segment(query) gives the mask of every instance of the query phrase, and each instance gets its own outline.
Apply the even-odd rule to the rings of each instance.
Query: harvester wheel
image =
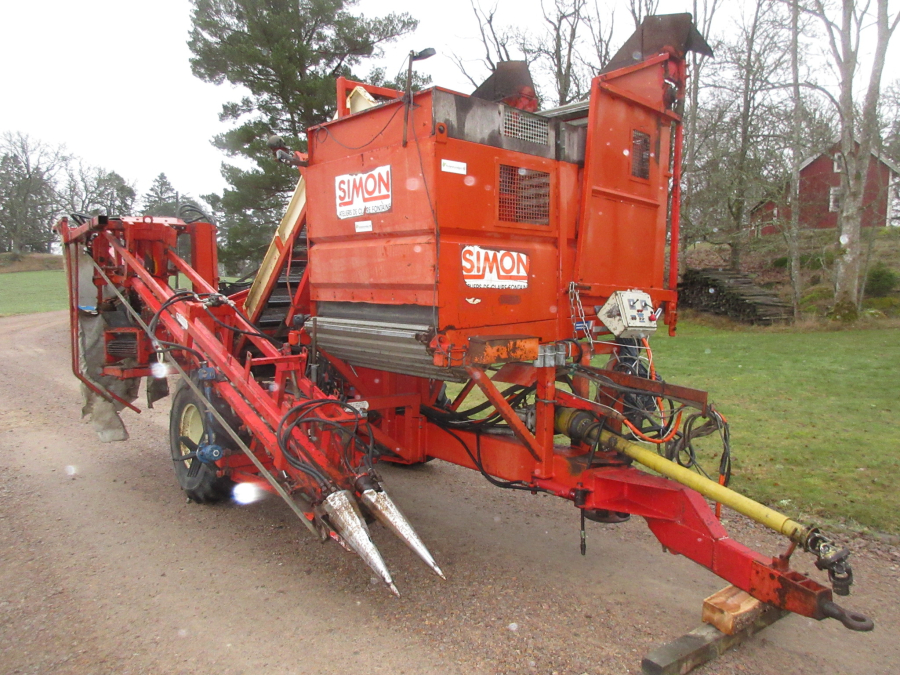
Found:
[[[182,380],[179,384],[173,399],[170,417],[170,449],[176,477],[186,496],[193,501],[199,503],[210,503],[229,498],[233,484],[230,479],[216,476],[216,465],[203,463],[197,457],[181,460],[184,456],[196,451],[204,435],[205,416],[203,407],[192,390]]]

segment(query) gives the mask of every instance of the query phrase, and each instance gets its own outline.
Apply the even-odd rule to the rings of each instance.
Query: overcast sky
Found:
[[[21,131],[50,144],[62,144],[88,164],[116,171],[145,191],[156,174],[164,171],[178,190],[196,196],[223,188],[219,167],[225,156],[209,144],[211,136],[228,128],[216,118],[222,104],[240,96],[230,85],[212,86],[192,77],[186,40],[190,24],[189,0],[7,0],[0,11],[0,131]],[[402,69],[408,50],[435,47],[439,55],[417,64],[417,69],[432,76],[434,83],[468,93],[473,88],[448,58],[451,51],[476,60],[481,52],[475,20],[468,2],[431,3],[420,0],[362,0],[355,11],[371,16],[406,11],[421,21],[418,31],[388,48],[381,62],[390,77]],[[498,23],[537,28],[541,21],[539,0],[499,0]],[[616,15],[617,48],[631,31],[631,18],[620,8]],[[691,0],[661,0],[660,13],[689,11]],[[742,4],[741,0],[724,0],[728,7]],[[364,74],[370,68],[364,64],[358,71]]]
[[[227,127],[216,118],[222,104],[240,96],[230,85],[215,86],[203,82],[191,75],[186,41],[191,19],[189,0],[28,0],[21,2],[9,0],[0,12],[0,131],[22,132],[50,144],[62,144],[88,164],[118,172],[144,192],[157,174],[165,172],[177,190],[198,196],[224,187],[219,168],[225,156],[210,145],[210,138]],[[473,88],[448,58],[450,51],[477,59],[480,53],[475,20],[468,3],[428,3],[421,0],[362,0],[355,11],[368,15],[382,15],[391,11],[408,12],[421,22],[416,33],[389,47],[380,63],[391,77],[401,69],[409,49],[436,48],[439,55],[416,65],[419,70],[432,76],[434,83],[468,93]],[[540,18],[540,0],[499,0],[498,24],[538,25]],[[688,2],[663,0],[661,11],[683,11]],[[621,11],[617,20],[625,40],[631,19]]]

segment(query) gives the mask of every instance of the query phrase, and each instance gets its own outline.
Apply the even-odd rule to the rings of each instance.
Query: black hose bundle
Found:
[[[694,441],[718,432],[722,441],[723,449],[719,461],[718,472],[721,484],[726,486],[730,483],[732,465],[731,460],[730,431],[728,424],[722,415],[710,405],[708,417],[699,412],[686,417],[681,432],[666,445],[665,457],[686,468],[691,468],[709,479],[709,473],[703,468],[698,459],[698,450],[694,445]],[[706,420],[698,426],[700,420]]]
[[[456,411],[426,406],[421,406],[421,414],[442,428],[469,431],[485,431],[502,425],[502,416],[496,411],[484,418],[475,418],[474,416],[490,408],[494,404],[487,401],[462,411]],[[537,389],[533,386],[514,385],[501,392],[502,396],[507,399],[510,406],[514,408],[522,403],[531,394]]]
[[[344,438],[344,444],[340,456],[343,467],[348,473],[358,473],[362,467],[354,466],[351,452],[354,448],[362,454],[364,467],[372,471],[375,454],[375,443],[374,434],[368,422],[363,420],[361,412],[348,403],[332,399],[311,399],[302,402],[289,409],[282,418],[276,430],[276,438],[280,448],[291,465],[312,477],[324,487],[330,483],[327,473],[298,443],[290,444],[292,432],[300,426],[314,423],[330,427],[339,435]],[[354,416],[352,428],[348,428],[345,422],[318,416],[310,416],[312,412],[329,405],[338,407]],[[361,428],[368,436],[369,442],[365,444],[359,435]]]
[[[197,206],[191,203],[183,203],[178,206],[177,213],[177,217],[186,223],[205,222],[214,223],[214,221],[203,211]]]

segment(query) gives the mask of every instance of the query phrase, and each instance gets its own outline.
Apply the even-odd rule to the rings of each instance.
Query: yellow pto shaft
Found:
[[[800,546],[804,546],[811,530],[784,515],[657,454],[636,443],[621,438],[607,431],[603,431],[600,438],[604,445],[633,459],[637,462],[656,472],[688,487],[706,497],[724,505],[787,537]]]

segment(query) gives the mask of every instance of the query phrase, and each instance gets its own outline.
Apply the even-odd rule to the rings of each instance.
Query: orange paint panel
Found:
[[[435,248],[433,238],[425,236],[385,237],[358,239],[350,246],[346,241],[324,242],[310,247],[310,263],[312,296],[314,300],[321,301],[325,292],[330,291],[349,300],[354,290],[381,289],[426,292],[429,298],[433,297],[435,277]]]
[[[668,204],[670,120],[658,111],[665,109],[663,75],[665,66],[665,62],[615,78],[616,94],[603,88],[604,76],[595,79],[592,89],[583,188],[582,210],[574,273],[574,281],[615,289],[638,288],[648,291],[664,288],[664,262]]]
[[[505,240],[488,236],[465,235],[461,234],[444,235],[441,246],[440,307],[440,324],[461,327],[491,326],[553,319],[558,308],[558,256],[555,239],[527,239]],[[528,271],[525,287],[505,288],[478,287],[473,285],[481,282],[465,278],[464,270],[482,271],[490,265],[492,253],[496,261],[506,253],[528,258]],[[489,277],[491,270],[482,273]],[[502,260],[510,260],[509,256],[504,256]]]
[[[423,176],[415,148],[384,148],[307,169],[309,212],[316,215],[309,222],[309,238],[314,243],[339,239],[356,240],[361,235],[384,235],[396,233],[434,232],[434,221],[425,185],[432,180],[429,168],[433,144],[427,141],[421,141],[426,170]],[[390,208],[383,211],[367,212],[341,218],[338,214],[342,204],[340,188],[353,190],[354,185],[367,179],[372,185],[376,182],[374,170],[389,168],[390,184]],[[383,209],[384,200],[374,200],[367,204],[361,200],[356,201],[364,208]],[[384,181],[387,171],[377,176],[380,180],[378,197],[384,193]],[[339,178],[344,182],[338,186]]]
[[[403,130],[404,106],[400,101],[384,105],[352,116],[313,127],[308,130],[308,154],[310,167],[353,156],[363,158],[372,152],[384,148],[402,149],[401,143]],[[408,133],[409,142],[406,149],[415,152],[415,137],[426,138],[432,134],[431,103],[431,90],[414,94],[415,105],[411,112]]]
[[[663,269],[662,243],[665,235],[664,223],[661,231],[655,217],[656,208],[626,200],[602,196],[592,200],[596,221],[583,234],[582,246],[588,258],[579,269],[577,280],[582,283],[611,283],[622,289],[660,287]]]
[[[475,229],[494,232],[499,237],[527,236],[532,237],[555,236],[558,225],[558,194],[556,174],[561,162],[471,142],[450,139],[439,147],[435,160],[436,199],[438,219],[443,232],[453,229]],[[548,223],[544,225],[500,219],[500,205],[505,196],[501,175],[501,166],[514,167],[513,177],[520,178],[520,172],[539,172],[548,174]],[[465,175],[442,170],[442,161],[454,162],[453,167],[465,166]],[[513,212],[506,217],[514,217]]]

